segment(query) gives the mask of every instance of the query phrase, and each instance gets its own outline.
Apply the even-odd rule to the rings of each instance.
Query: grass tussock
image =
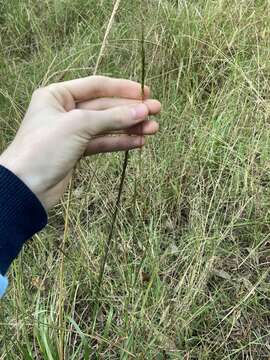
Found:
[[[121,168],[118,154],[83,160],[76,172],[69,210],[69,225],[63,249],[63,237],[68,196],[50,213],[50,225],[26,246],[22,255],[15,263],[10,273],[11,285],[0,311],[0,359],[255,359],[267,359],[269,355],[269,281],[270,177],[269,78],[270,5],[268,1],[199,0],[195,1],[150,1],[145,2],[144,14],[145,20],[146,82],[163,104],[160,135],[150,140],[142,156],[142,190],[138,192],[135,229],[133,219],[133,191],[139,156],[136,151],[131,158],[113,243],[105,268],[103,282],[99,295],[102,305],[100,312],[95,311],[95,294],[105,243],[109,230]],[[12,139],[25,111],[32,92],[38,85],[93,74],[113,7],[111,1],[6,1],[0,0],[0,77],[0,104],[1,150]],[[97,73],[140,80],[141,76],[140,7],[137,1],[122,1],[115,17]],[[59,323],[59,295],[61,289],[61,319]],[[64,249],[66,255],[61,266]]]

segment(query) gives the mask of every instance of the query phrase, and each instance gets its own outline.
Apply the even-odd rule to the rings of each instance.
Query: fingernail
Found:
[[[140,147],[144,145],[145,143],[145,137],[143,136],[136,136],[138,137],[134,137],[134,144],[136,147]]]
[[[140,104],[138,105],[132,109],[133,113],[133,116],[135,120],[137,120],[144,119],[148,114],[148,110],[147,106],[143,104]]]
[[[144,93],[144,97],[145,99],[151,95],[151,93],[150,89],[146,84],[144,87],[144,92],[146,93],[147,91],[147,95],[145,94]]]

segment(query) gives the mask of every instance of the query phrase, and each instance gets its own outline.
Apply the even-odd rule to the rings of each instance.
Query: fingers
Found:
[[[90,136],[99,135],[103,133],[108,133],[112,131],[122,130],[127,129],[133,126],[137,125],[147,118],[149,114],[149,109],[145,104],[141,103],[131,107],[128,106],[116,107],[102,111],[91,111],[78,109],[74,110],[69,113],[70,117],[76,121],[76,124]]]
[[[107,132],[102,133],[101,135],[113,135],[120,134],[139,135],[153,135],[157,133],[159,129],[159,125],[156,121],[150,120],[144,120],[139,124],[131,127],[127,129],[110,132],[109,133]]]
[[[94,98],[105,97],[118,97],[134,99],[141,99],[141,85],[138,83],[130,80],[111,78],[103,76],[92,76],[59,83],[48,86],[61,93],[65,90],[68,90],[75,102],[80,102],[89,100]],[[145,90],[145,98],[148,98],[150,94],[149,88],[146,85]]]
[[[138,125],[136,125],[126,130],[127,134],[132,135],[153,135],[157,133],[159,129],[159,125],[156,121],[150,120],[146,120],[144,121]]]
[[[93,110],[99,111],[100,110],[105,110],[113,107],[126,106],[124,105],[130,106],[134,106],[142,102],[141,101],[141,100],[132,99],[116,98],[99,98],[92,100],[79,103],[78,103],[76,107],[80,109]],[[149,109],[149,114],[152,115],[158,114],[160,112],[161,106],[160,102],[156,100],[149,99],[144,101],[144,103]]]
[[[120,151],[125,151],[133,149],[142,147],[145,143],[144,137],[140,136],[134,136],[122,135],[120,136],[106,136],[92,139],[87,148],[84,155],[86,156],[101,153]]]
[[[127,99],[111,98],[99,98],[101,99],[96,99],[92,101],[83,102],[78,104],[78,108],[82,109],[91,110],[96,110],[100,111],[110,109],[115,107],[124,106],[128,106],[133,107],[142,103],[138,100]],[[133,126],[128,129],[122,129],[115,132],[120,133],[126,133],[132,135],[151,135],[155,134],[158,130],[159,126],[157,122],[151,120],[147,120],[138,125]],[[143,102],[148,107],[149,115],[155,115],[159,113],[161,109],[161,105],[159,101],[150,99]]]

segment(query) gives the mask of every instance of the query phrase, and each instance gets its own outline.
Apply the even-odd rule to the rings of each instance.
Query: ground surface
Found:
[[[270,1],[198,0],[184,1],[144,1],[147,68],[146,81],[163,104],[160,134],[149,141],[144,151],[134,225],[133,196],[134,178],[138,171],[139,157],[136,151],[132,155],[117,227],[98,301],[101,306],[97,308],[96,291],[97,281],[116,196],[123,155],[99,157],[82,162],[76,173],[73,191],[71,196],[67,237],[63,244],[67,197],[51,212],[49,226],[26,246],[22,255],[10,270],[10,288],[0,310],[0,359],[269,359],[270,349],[270,287],[269,282],[270,246],[270,129],[269,125],[270,77]],[[1,149],[12,139],[27,107],[32,91],[38,86],[93,73],[113,6],[113,1],[75,0],[70,1],[0,0],[0,101]],[[140,80],[140,17],[138,1],[122,0],[115,17],[98,73]]]

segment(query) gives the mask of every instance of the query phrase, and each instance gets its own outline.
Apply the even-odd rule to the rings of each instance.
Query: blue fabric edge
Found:
[[[0,298],[2,298],[8,286],[8,281],[7,277],[5,277],[0,274]]]

